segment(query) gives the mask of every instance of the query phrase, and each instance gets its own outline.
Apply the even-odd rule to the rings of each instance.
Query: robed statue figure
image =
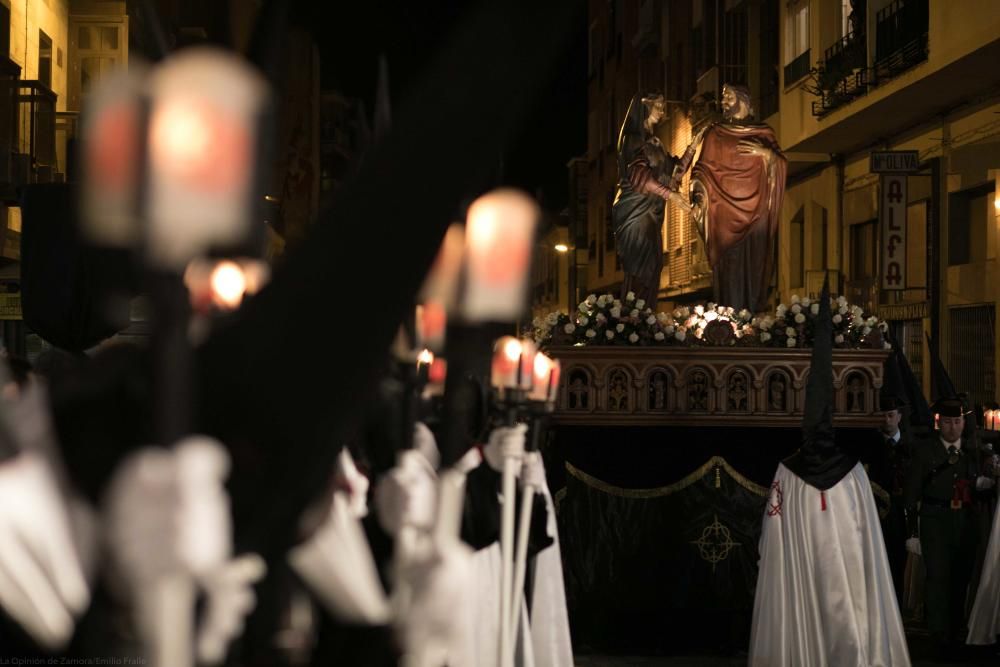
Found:
[[[772,129],[768,125],[753,123],[753,111],[749,91],[743,86],[724,84],[721,105],[724,121],[704,128],[683,157],[669,187],[676,189],[687,165],[697,148],[701,151],[691,171],[690,188],[690,210],[705,244],[708,259],[713,269],[714,298],[717,303],[754,312],[765,309],[773,265],[773,250],[785,188],[787,165]]]
[[[631,102],[620,132],[617,146],[619,179],[615,200],[612,209],[612,220],[617,249],[625,274],[622,295],[632,292],[655,310],[663,261],[662,226],[666,198],[679,196],[667,187],[677,162],[676,158],[665,151],[654,130],[665,114],[663,96],[646,96],[636,95]]]

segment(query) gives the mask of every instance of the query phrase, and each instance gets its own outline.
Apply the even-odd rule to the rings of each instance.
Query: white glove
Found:
[[[405,525],[427,530],[432,526],[436,509],[436,476],[430,464],[421,453],[415,450],[408,450],[400,453],[398,464],[378,481],[375,492],[376,513],[380,524],[389,535],[397,536],[401,527]]]
[[[256,603],[253,585],[265,575],[266,569],[264,561],[257,554],[247,554],[228,561],[218,568],[202,576],[200,582],[206,594],[206,603],[197,638],[198,664],[218,664],[224,661],[228,644],[242,633],[245,618],[252,610]]]
[[[525,437],[527,430],[527,424],[516,424],[516,425],[496,428],[490,434],[488,442],[483,451],[483,455],[490,467],[499,472],[503,470],[503,458],[508,457],[520,458],[524,452]]]
[[[915,537],[911,537],[906,540],[905,545],[906,550],[910,553],[916,555],[921,555],[921,547],[919,538]]]
[[[545,487],[545,471],[542,457],[539,453],[534,451],[525,453],[523,458],[520,479],[522,488],[528,485],[532,486],[535,490],[540,490]]]
[[[991,478],[986,476],[979,476],[976,480],[976,490],[986,490],[991,489],[995,486],[995,481]]]
[[[38,454],[26,452],[0,464],[0,604],[39,644],[53,651],[61,647],[72,637],[75,616],[83,612],[89,604],[89,591],[71,535],[65,505],[48,464]]]
[[[347,448],[343,447],[339,454],[334,477],[334,488],[345,493],[348,500],[348,508],[351,515],[357,518],[363,518],[368,514],[367,495],[370,484],[368,478],[358,470]]]

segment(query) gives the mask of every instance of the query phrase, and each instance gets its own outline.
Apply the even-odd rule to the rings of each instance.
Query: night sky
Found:
[[[393,113],[397,113],[421,74],[438,50],[461,25],[466,12],[476,3],[440,2],[389,2],[383,1],[362,3],[301,2],[301,10],[293,13],[315,36],[321,53],[323,86],[364,100],[368,114],[372,114],[379,54],[387,57]],[[511,144],[503,157],[503,183],[519,186],[534,194],[541,188],[544,208],[557,213],[566,203],[567,180],[566,161],[586,151],[586,3],[580,3],[580,9],[574,19],[574,42],[555,66],[556,76],[536,103],[529,120],[517,141]]]

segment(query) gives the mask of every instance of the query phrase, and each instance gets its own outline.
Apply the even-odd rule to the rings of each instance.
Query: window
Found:
[[[721,74],[722,82],[746,85],[748,76],[747,67],[748,27],[748,19],[746,7],[725,12],[723,26]]]
[[[0,3],[0,56],[9,58],[10,52],[10,36],[11,28],[10,21],[11,17],[10,13],[10,9],[7,5]]]
[[[850,16],[852,12],[850,0],[840,0],[840,13],[841,37],[846,36],[851,31],[850,20]]]
[[[71,65],[68,75],[68,110],[78,110],[91,86],[117,68],[127,65],[127,49],[128,37],[124,20],[120,23],[109,21],[96,22],[80,19],[71,18],[70,29],[70,52],[68,60]]]
[[[785,64],[790,63],[810,49],[809,34],[809,0],[800,0],[798,3],[788,8],[785,39]]]
[[[996,400],[995,389],[995,339],[992,334],[995,330],[996,312],[993,305],[950,308],[950,329],[951,337],[949,349],[950,354],[949,367],[956,387],[968,391],[971,401],[976,405],[992,403]]]
[[[948,247],[949,264],[954,265],[981,262],[986,259],[986,245],[988,222],[993,216],[993,192],[991,187],[966,190],[950,195],[949,202]]]
[[[876,242],[877,222],[872,221],[852,226],[850,231],[851,275],[851,280],[871,280],[875,278],[877,271],[877,253]]]
[[[51,40],[43,31],[39,30],[38,74],[38,80],[50,89],[52,85],[52,60],[53,52]]]
[[[805,285],[804,278],[804,263],[805,253],[804,230],[804,209],[800,208],[792,219],[790,225],[790,287],[802,287]]]

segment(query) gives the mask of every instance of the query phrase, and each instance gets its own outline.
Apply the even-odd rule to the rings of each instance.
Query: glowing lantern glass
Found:
[[[535,356],[533,364],[533,385],[527,397],[531,400],[553,403],[556,399],[561,368],[559,360],[554,360],[539,351]]]
[[[269,94],[265,83],[256,72],[232,54],[209,49],[189,49],[172,56],[156,69],[150,81],[150,103],[148,163],[148,255],[153,264],[168,269],[181,269],[190,259],[213,247],[233,247],[245,244],[252,235],[258,175],[260,121]]]
[[[539,217],[539,208],[531,198],[515,190],[503,189],[488,193],[473,202],[468,211],[466,230],[467,281],[463,297],[462,312],[465,318],[473,322],[493,321],[512,322],[520,316],[524,308],[535,228]]]
[[[137,220],[138,202],[139,157],[142,140],[141,104],[145,89],[143,82],[149,74],[142,66],[133,66],[128,71],[118,70],[97,82],[88,97],[81,122],[83,187],[81,196],[82,230],[88,239],[100,245],[115,247],[135,247],[142,234]]]
[[[506,336],[497,340],[495,344],[491,367],[491,385],[501,391],[528,391],[532,389],[534,363],[536,351],[536,346],[532,341],[522,340],[510,336]]]

